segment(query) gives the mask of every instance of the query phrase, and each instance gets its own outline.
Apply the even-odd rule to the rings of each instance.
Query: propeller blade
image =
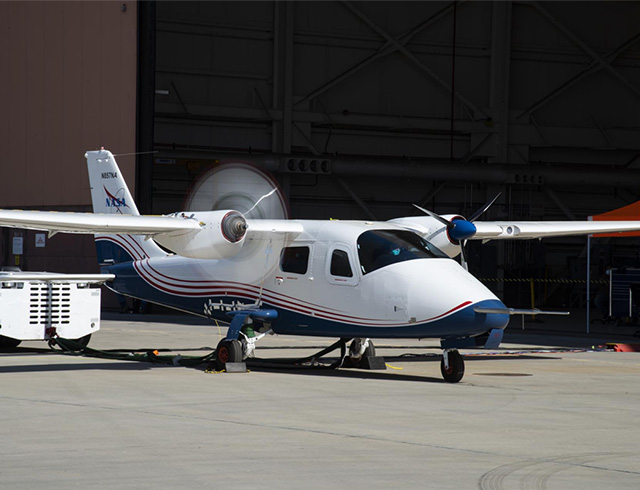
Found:
[[[489,209],[500,196],[501,194],[501,190],[492,200],[488,202],[481,208],[476,211],[469,219],[469,221],[473,222],[477,219]]]
[[[437,214],[430,211],[419,206],[415,204],[412,205],[421,211],[437,220],[446,226],[449,230],[453,229],[455,225],[450,221]]]
[[[463,240],[460,245],[461,255],[461,264],[463,268],[467,271],[470,269],[468,269],[468,265],[465,248],[467,241],[468,240]]]

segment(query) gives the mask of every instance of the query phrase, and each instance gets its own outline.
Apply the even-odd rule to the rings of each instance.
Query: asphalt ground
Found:
[[[307,369],[277,369],[253,366],[248,374],[206,373],[206,366],[186,367],[63,355],[38,342],[26,342],[15,351],[0,353],[0,489],[134,489],[218,488],[245,489],[417,488],[460,489],[640,489],[640,353],[620,353],[590,349],[608,342],[634,343],[633,330],[600,324],[589,336],[583,332],[584,318],[545,320],[545,324],[512,322],[501,348],[489,351],[465,351],[466,375],[459,384],[447,384],[440,377],[438,342],[431,340],[376,340],[378,354],[386,357],[386,371]],[[89,345],[95,349],[170,350],[177,355],[202,355],[212,350],[226,330],[192,318],[108,314]],[[329,339],[269,336],[259,342],[257,356],[264,358],[303,357],[331,343]]]

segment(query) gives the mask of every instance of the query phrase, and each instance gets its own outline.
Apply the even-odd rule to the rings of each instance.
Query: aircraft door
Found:
[[[359,275],[353,255],[348,247],[345,244],[337,243],[329,247],[326,257],[325,269],[328,282],[335,285],[348,286],[356,286],[359,282]]]

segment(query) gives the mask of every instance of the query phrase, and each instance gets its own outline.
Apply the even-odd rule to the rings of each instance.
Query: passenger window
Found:
[[[283,272],[289,272],[303,275],[306,274],[308,267],[310,248],[305,246],[306,247],[287,247],[282,249],[280,261],[280,267]]]
[[[335,250],[332,255],[331,261],[330,270],[331,275],[335,276],[348,277],[353,277],[353,273],[350,265],[348,255],[346,251],[340,250]]]

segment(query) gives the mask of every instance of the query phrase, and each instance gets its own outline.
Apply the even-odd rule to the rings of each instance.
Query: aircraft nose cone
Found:
[[[483,326],[487,328],[487,330],[498,329],[505,329],[509,322],[510,315],[505,313],[481,313],[475,312],[476,317],[476,321],[482,322]],[[473,306],[477,306],[489,308],[502,309],[507,310],[506,306],[500,301],[496,299],[489,299],[477,303]]]

